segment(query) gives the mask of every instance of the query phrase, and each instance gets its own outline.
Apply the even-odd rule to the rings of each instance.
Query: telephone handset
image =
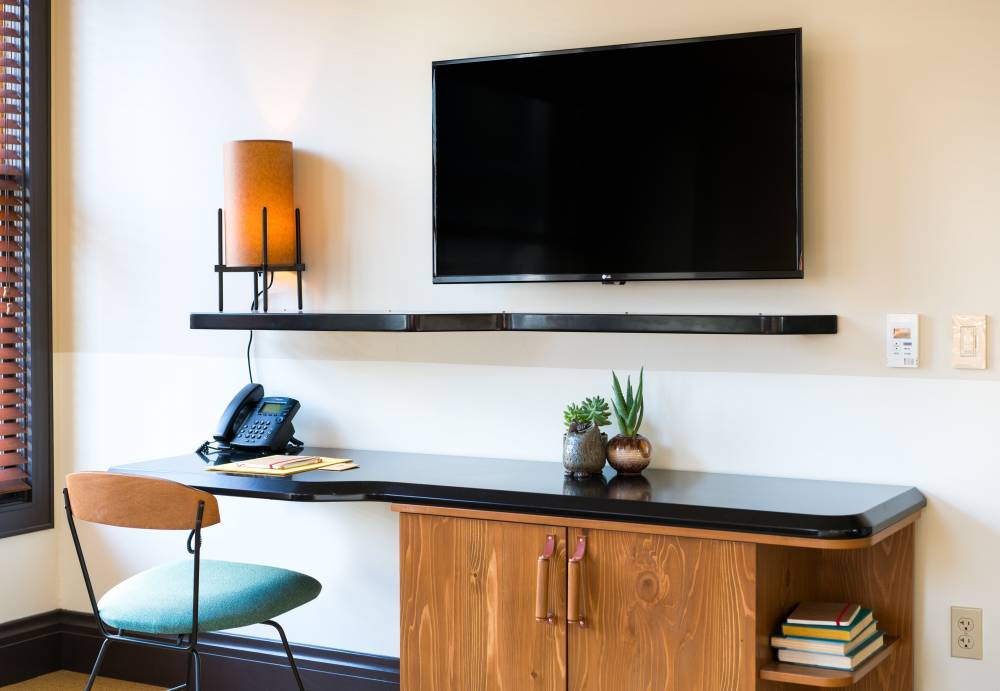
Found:
[[[267,450],[275,452],[285,451],[290,441],[294,441],[294,427],[290,422],[301,406],[297,400],[285,397],[265,397],[263,387],[259,384],[248,384],[233,398],[220,419],[214,437],[215,441],[226,444],[235,449],[252,450]]]

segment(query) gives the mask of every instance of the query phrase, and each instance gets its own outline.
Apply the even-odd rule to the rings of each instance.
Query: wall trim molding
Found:
[[[101,638],[91,614],[62,610],[56,610],[0,624],[0,687],[61,669],[88,673],[94,661]],[[225,633],[212,633],[200,635],[199,649],[203,654],[203,685],[211,690],[259,688],[278,689],[295,686],[279,641]],[[300,644],[291,644],[305,684],[317,688],[334,688],[345,691],[395,691],[399,689],[399,659]],[[102,667],[102,675],[124,680],[170,687],[184,681],[186,657],[178,653],[122,643],[113,643]]]

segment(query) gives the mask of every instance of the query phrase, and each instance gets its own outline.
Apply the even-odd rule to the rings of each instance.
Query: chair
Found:
[[[81,472],[68,475],[63,493],[68,522],[97,624],[103,640],[85,689],[91,691],[109,644],[114,641],[188,652],[188,681],[169,690],[191,689],[201,691],[201,677],[197,634],[256,624],[268,624],[277,630],[299,690],[305,689],[283,628],[271,619],[317,598],[322,584],[309,576],[286,569],[234,562],[201,560],[201,529],[221,522],[215,496],[168,480],[101,472]],[[130,528],[189,531],[187,550],[193,558],[149,569],[118,584],[97,601],[74,520]]]

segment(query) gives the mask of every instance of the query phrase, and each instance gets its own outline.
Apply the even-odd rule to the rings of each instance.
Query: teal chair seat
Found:
[[[315,599],[320,594],[321,584],[310,576],[286,569],[236,562],[202,560],[200,568],[198,627],[200,632],[218,631],[264,622]],[[116,585],[99,600],[98,607],[101,619],[112,628],[150,634],[190,634],[192,626],[192,604],[193,560],[189,559],[144,571]]]

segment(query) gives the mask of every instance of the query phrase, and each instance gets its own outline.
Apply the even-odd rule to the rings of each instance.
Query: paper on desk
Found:
[[[242,460],[216,466],[209,466],[205,470],[232,474],[279,477],[284,477],[308,471],[321,469],[335,471],[352,469],[358,467],[349,459],[343,459],[323,457],[316,457],[316,462],[311,464],[289,468],[277,468],[273,469],[256,467],[244,467]]]
[[[359,465],[349,460],[338,459],[337,463],[319,468],[320,470],[331,471],[342,471],[359,468]]]

